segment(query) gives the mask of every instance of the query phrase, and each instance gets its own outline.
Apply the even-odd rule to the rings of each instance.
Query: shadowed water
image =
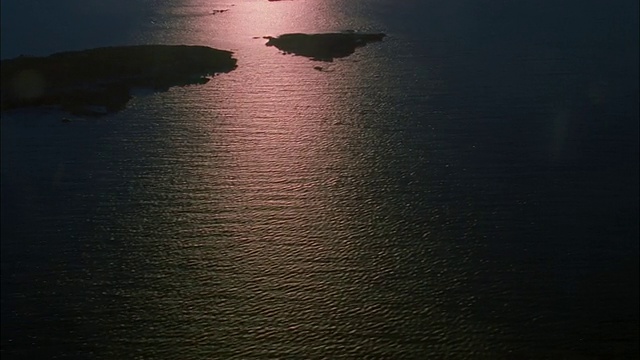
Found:
[[[204,45],[235,52],[239,68],[203,84],[133,98],[124,111],[98,119],[73,118],[69,124],[59,121],[65,115],[49,109],[3,112],[1,124],[2,358],[366,358],[632,358],[638,354],[638,65],[637,4],[625,0],[615,6],[571,1],[543,4],[396,2],[289,1],[269,2],[142,1],[95,6],[72,0],[64,6],[2,0],[2,58],[118,44],[156,43]],[[282,54],[260,37],[300,32],[321,33],[351,30],[388,34],[384,40],[358,49],[350,56],[321,66],[307,58]],[[230,9],[210,17],[213,9]]]

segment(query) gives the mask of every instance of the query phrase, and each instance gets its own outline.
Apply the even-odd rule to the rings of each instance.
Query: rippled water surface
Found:
[[[64,3],[2,0],[2,58],[108,45],[148,43],[197,44],[235,51],[239,67],[204,84],[135,97],[125,111],[104,117],[61,122],[62,114],[52,109],[2,112],[2,242],[2,356],[9,358],[200,359],[221,358],[536,358],[635,358],[638,351],[638,4],[627,0],[608,6],[590,2],[481,2],[301,1],[206,1],[202,0],[74,1]],[[383,42],[366,45],[347,58],[324,64],[280,53],[261,36],[295,32],[324,32],[350,29],[388,33]],[[212,9],[230,9],[212,16]]]

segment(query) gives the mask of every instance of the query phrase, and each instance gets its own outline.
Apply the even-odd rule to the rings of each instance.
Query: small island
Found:
[[[267,46],[274,46],[285,53],[308,57],[315,61],[321,61],[330,62],[337,58],[346,57],[354,53],[356,48],[364,46],[369,43],[381,41],[386,35],[382,33],[369,34],[352,32],[337,33],[307,34],[298,33],[286,34],[275,37],[268,36],[263,38],[268,39]]]
[[[26,107],[49,106],[59,106],[70,113],[78,115],[102,115],[122,110],[131,98],[131,88],[149,88],[156,91],[167,91],[170,87],[207,83],[209,76],[234,70],[236,66],[236,60],[232,56],[232,52],[201,46],[171,45],[140,45],[133,46],[108,47],[68,52],[63,52],[44,57],[21,56],[13,59],[1,60],[1,104],[2,110]]]

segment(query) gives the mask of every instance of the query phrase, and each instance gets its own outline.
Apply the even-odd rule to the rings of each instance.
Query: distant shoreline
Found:
[[[131,98],[131,89],[137,87],[149,88],[158,91],[164,91],[171,87],[206,83],[209,76],[234,70],[238,61],[232,57],[232,52],[201,46],[171,45],[140,45],[97,48],[79,51],[57,53],[44,57],[36,57],[22,56],[1,61],[1,110],[30,107],[51,106],[59,106],[64,110],[76,115],[104,115],[122,110]]]
[[[61,52],[42,57],[22,56],[1,61],[1,110],[55,106],[73,115],[88,116],[101,116],[123,110],[132,97],[132,88],[146,88],[155,91],[165,91],[172,87],[206,83],[214,74],[230,72],[238,67],[232,52],[204,46],[172,45],[137,45],[94,48],[80,51]],[[313,60],[329,62],[353,54],[357,48],[372,42],[381,41],[386,35],[381,33],[367,34],[352,32],[308,34],[297,33],[281,35],[277,37],[266,37],[268,46],[273,46],[286,53],[308,57]]]

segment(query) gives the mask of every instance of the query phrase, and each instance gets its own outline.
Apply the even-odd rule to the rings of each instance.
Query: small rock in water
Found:
[[[344,58],[354,53],[357,48],[364,46],[369,43],[382,41],[386,35],[382,33],[369,33],[344,32],[342,33],[330,33],[312,34],[294,33],[281,35],[277,37],[265,36],[264,38],[268,40],[265,46],[274,46],[284,53],[288,53],[296,55],[308,57],[316,61],[332,62],[336,58]]]

